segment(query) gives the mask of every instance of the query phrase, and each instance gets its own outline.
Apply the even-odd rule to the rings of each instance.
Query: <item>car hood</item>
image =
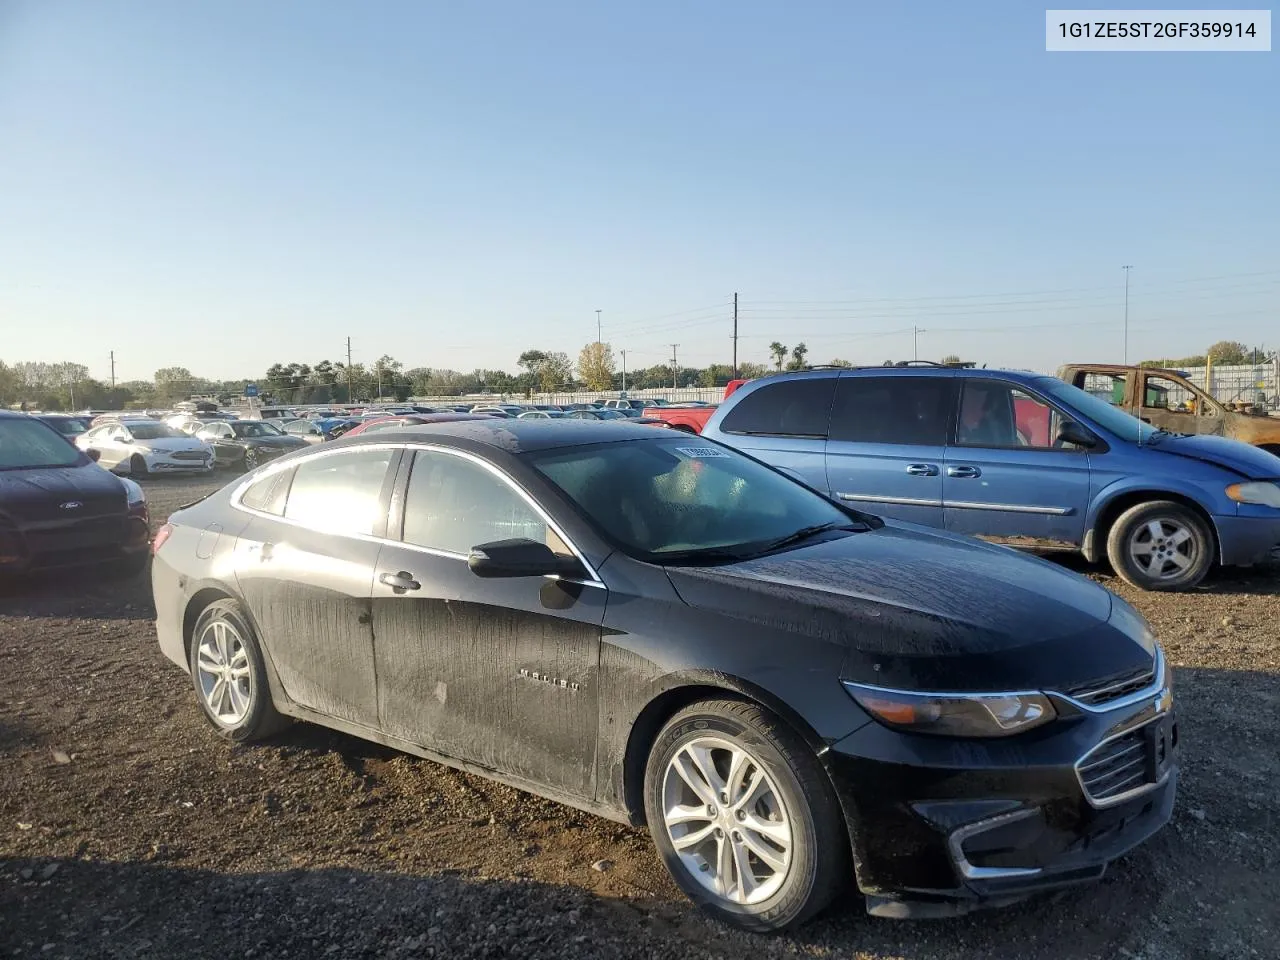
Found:
[[[669,578],[686,603],[777,631],[778,657],[786,657],[786,634],[817,634],[848,645],[844,679],[890,687],[924,690],[1063,689],[1151,664],[1155,645],[1143,619],[1099,585],[1047,561],[1006,548],[913,525],[888,522],[881,529],[815,542],[802,548],[725,566],[668,568]]]
[[[115,513],[123,514],[126,508],[125,488],[121,480],[92,462],[79,467],[0,470],[0,514],[7,514],[21,526],[27,521],[69,520]]]
[[[1183,436],[1178,435],[1168,436],[1162,435],[1149,447],[1156,451],[1197,460],[1224,467],[1251,479],[1272,479],[1280,477],[1280,459],[1267,451],[1243,442],[1216,436],[1201,435]]]

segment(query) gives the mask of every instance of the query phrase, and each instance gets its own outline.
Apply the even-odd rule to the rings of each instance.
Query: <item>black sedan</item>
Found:
[[[216,464],[252,469],[262,463],[286,453],[310,447],[307,441],[299,437],[291,436],[269,421],[255,420],[209,422],[194,432],[194,436],[209,443],[213,450]]]
[[[436,424],[340,441],[273,463],[174,516],[157,535],[153,579],[160,649],[189,673],[205,716],[229,740],[256,740],[294,716],[399,748],[621,821],[646,825],[678,885],[715,915],[751,930],[776,930],[802,922],[839,896],[851,876],[877,916],[939,916],[1100,877],[1109,862],[1162,827],[1174,803],[1176,730],[1165,660],[1146,623],[1129,606],[1086,578],[1002,547],[861,514],[756,461],[712,442],[625,424],[504,420]]]
[[[149,523],[145,497],[138,483],[112,475],[39,417],[0,411],[0,576],[11,573],[98,563],[111,564],[115,572],[136,573],[144,567],[148,558]]]

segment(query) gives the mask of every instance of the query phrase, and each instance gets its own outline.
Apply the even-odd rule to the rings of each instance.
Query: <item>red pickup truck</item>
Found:
[[[662,419],[673,429],[695,434],[700,433],[716,409],[717,405],[684,407],[680,406],[653,406],[644,408],[644,417],[651,419]],[[722,400],[726,399],[748,380],[738,379],[728,382]]]

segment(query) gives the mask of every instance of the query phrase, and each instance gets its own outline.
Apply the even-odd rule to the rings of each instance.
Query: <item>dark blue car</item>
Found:
[[[1155,428],[1104,401],[1055,378],[1028,372],[964,368],[879,367],[841,370],[817,370],[762,378],[744,385],[710,418],[703,435],[747,452],[790,473],[831,496],[879,514],[965,534],[1050,541],[1079,547],[1091,562],[1106,556],[1123,579],[1145,589],[1187,589],[1200,582],[1214,565],[1249,565],[1274,556],[1280,543],[1280,457],[1240,442],[1215,437],[1182,435]]]

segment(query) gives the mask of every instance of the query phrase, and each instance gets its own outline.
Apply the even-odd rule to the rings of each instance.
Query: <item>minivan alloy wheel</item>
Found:
[[[240,723],[246,716],[251,705],[251,681],[248,651],[242,638],[233,625],[224,620],[213,620],[206,627],[199,640],[197,663],[200,690],[209,711],[223,723],[229,726]]]
[[[691,876],[716,897],[738,904],[755,904],[771,898],[784,883],[791,864],[793,839],[791,823],[779,792],[759,761],[740,746],[716,737],[703,737],[687,742],[669,762],[663,781],[664,823],[674,849]]]
[[[1196,563],[1196,540],[1191,530],[1177,519],[1169,517],[1158,517],[1135,529],[1130,536],[1129,551],[1132,560],[1146,575],[1155,579],[1173,579],[1182,575]]]

